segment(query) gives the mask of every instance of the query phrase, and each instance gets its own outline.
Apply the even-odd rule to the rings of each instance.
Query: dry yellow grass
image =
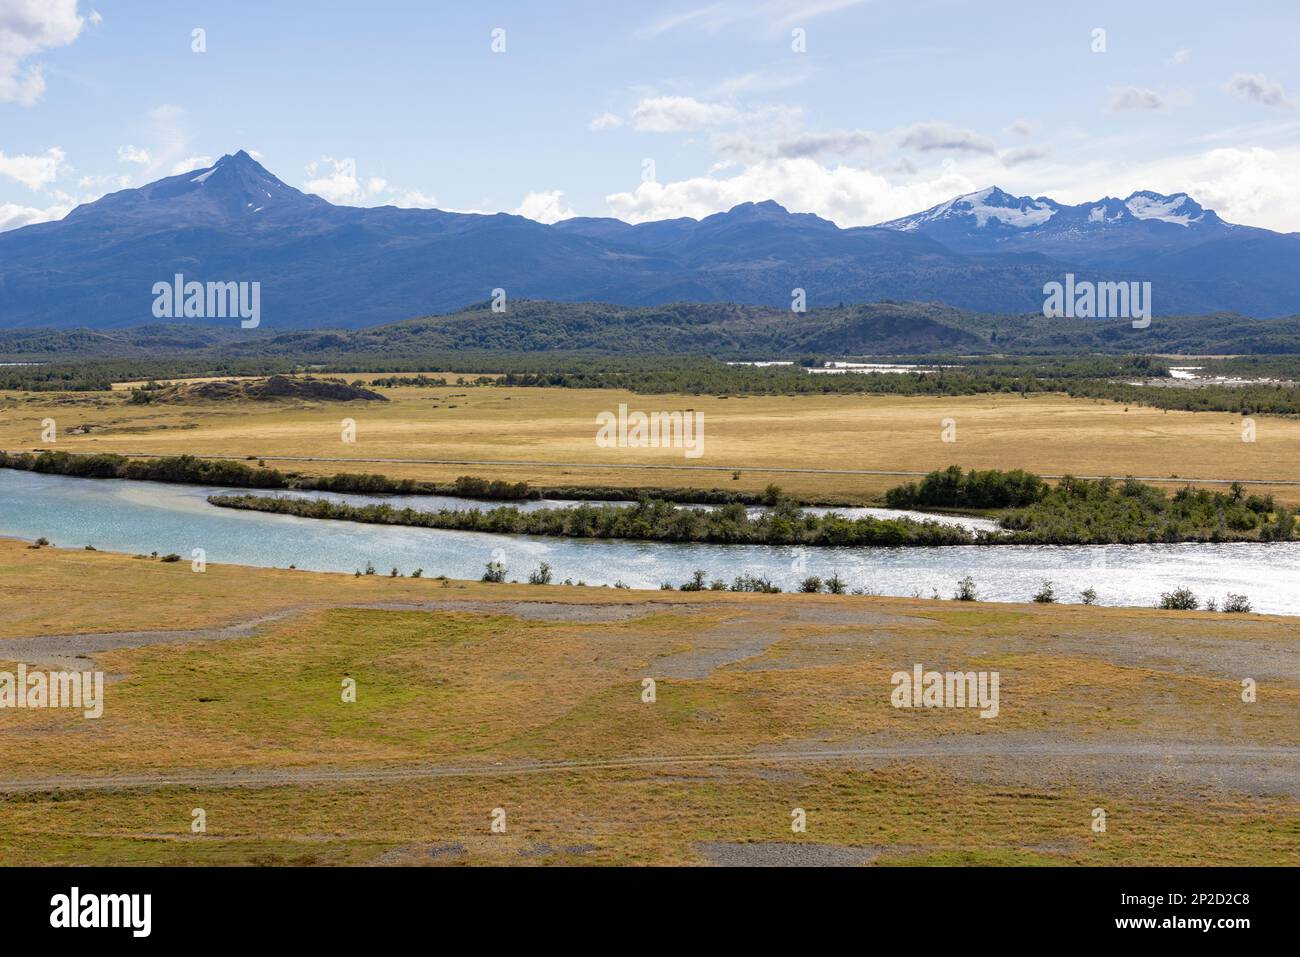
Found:
[[[1183,413],[1057,396],[894,397],[886,396],[703,397],[695,396],[641,396],[615,390],[446,387],[388,389],[391,402],[335,404],[270,402],[130,406],[120,393],[61,395],[0,393],[0,449],[39,449],[43,418],[54,417],[61,431],[56,447],[63,450],[208,455],[553,462],[555,467],[306,462],[272,463],[314,474],[361,470],[435,481],[470,473],[546,485],[683,486],[760,490],[771,481],[796,494],[872,499],[903,479],[893,476],[777,474],[745,470],[770,468],[926,471],[955,463],[974,468],[1023,468],[1042,474],[1129,474],[1178,482],[1178,478],[1295,479],[1300,420],[1258,417],[1256,443],[1243,443],[1239,416],[1216,413]],[[706,417],[704,456],[688,460],[679,449],[605,449],[595,446],[597,413],[616,410],[620,402],[637,411],[700,409]],[[1269,488],[1285,503],[1300,503],[1300,487]],[[342,442],[341,419],[356,419],[356,443]],[[944,419],[956,422],[956,442],[941,441]],[[635,468],[642,465],[711,467],[719,470]],[[70,434],[84,424],[92,426],[90,433]]]
[[[59,780],[0,800],[0,857],[14,863],[696,863],[751,854],[838,854],[879,863],[1300,863],[1300,795],[1296,791],[1300,644],[1292,619],[1074,606],[995,605],[854,596],[655,593],[343,576],[212,565],[206,573],[112,554],[39,549],[0,539],[0,663],[25,639],[72,632],[211,627],[287,610],[243,637],[124,646],[94,653],[94,666],[111,674],[103,717],[89,721],[67,710],[0,711],[0,789],[36,779]],[[918,662],[936,670],[990,670],[1001,674],[1000,713],[991,720],[965,709],[903,710],[890,707],[891,674]],[[508,811],[508,832],[491,834],[488,814],[498,806]],[[799,806],[809,814],[807,834],[790,832],[790,811]],[[1257,702],[1240,699],[1243,675],[1260,682]],[[207,834],[189,831],[194,807],[208,814]],[[1095,806],[1110,816],[1106,834],[1090,829]],[[358,682],[355,704],[340,700],[342,678]],[[644,677],[657,679],[655,702],[642,701]]]

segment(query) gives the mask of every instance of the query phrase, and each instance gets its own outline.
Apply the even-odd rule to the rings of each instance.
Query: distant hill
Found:
[[[165,403],[188,403],[196,401],[212,401],[297,399],[329,402],[370,401],[389,401],[384,395],[361,387],[314,377],[290,377],[275,375],[261,380],[214,381],[178,384],[157,389],[140,390],[139,394],[152,402]]]
[[[549,226],[509,214],[475,215],[436,210],[337,206],[288,186],[241,150],[208,167],[114,193],[76,208],[65,219],[0,233],[0,328],[120,329],[154,322],[155,285],[179,274],[188,282],[259,282],[261,328],[275,330],[364,327],[467,307],[504,288],[508,301],[535,299],[644,306],[724,302],[789,309],[794,289],[804,289],[809,308],[887,300],[933,302],[984,313],[1036,313],[1043,308],[1043,285],[1069,272],[1094,281],[1152,281],[1155,315],[1235,312],[1259,318],[1291,314],[1300,308],[1300,237],[1228,224],[1184,194],[1140,193],[1073,207],[988,189],[879,226],[843,229],[812,214],[791,213],[774,202],[746,203],[710,217],[635,224],[583,216]],[[239,325],[231,318],[192,318],[215,331]]]
[[[303,363],[355,360],[418,362],[421,357],[476,353],[593,353],[634,356],[697,355],[728,359],[797,358],[809,355],[1105,354],[1300,354],[1300,317],[1254,320],[1234,314],[1156,318],[1147,329],[1135,329],[1125,320],[1046,319],[1040,315],[992,315],[961,310],[937,303],[883,303],[815,309],[800,314],[781,309],[725,303],[679,303],[646,307],[523,300],[512,302],[503,314],[482,303],[451,313],[360,329],[215,331],[208,326],[154,325],[122,330],[0,330],[0,361],[208,357],[216,369],[226,360],[277,358]]]

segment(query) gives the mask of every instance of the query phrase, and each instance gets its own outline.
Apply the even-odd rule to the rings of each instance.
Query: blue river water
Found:
[[[372,563],[381,575],[396,566],[404,575],[419,567],[427,577],[479,578],[487,561],[503,562],[509,579],[524,580],[542,561],[552,565],[554,580],[648,588],[687,581],[696,568],[729,583],[739,574],[762,575],[789,591],[806,576],[839,574],[851,589],[907,597],[951,596],[959,578],[972,575],[982,600],[1027,601],[1045,579],[1053,582],[1058,601],[1075,602],[1084,588],[1094,588],[1100,605],[1153,606],[1161,593],[1185,585],[1203,599],[1246,594],[1258,612],[1300,615],[1300,543],[1263,544],[1247,543],[1114,546],[969,546],[883,549],[687,544],[548,538],[372,525],[216,508],[205,501],[209,494],[244,490],[63,477],[0,469],[0,535],[31,540],[43,536],[56,546],[136,553],[177,553],[187,559],[201,547],[208,562],[350,573]],[[324,497],[353,502],[387,501],[398,507],[492,507],[479,502],[423,496],[328,495]]]

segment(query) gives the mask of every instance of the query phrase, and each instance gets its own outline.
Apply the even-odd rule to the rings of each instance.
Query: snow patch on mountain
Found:
[[[991,221],[1019,229],[1039,226],[1050,220],[1057,210],[1056,205],[1048,201],[1012,196],[996,187],[990,187],[980,191],[959,196],[922,213],[885,223],[880,226],[901,231],[913,231],[929,223],[973,216],[978,227],[983,228]]]
[[[1204,217],[1204,211],[1183,192],[1169,196],[1147,193],[1135,193],[1125,201],[1125,205],[1135,218],[1142,220],[1156,220],[1188,227],[1193,223],[1200,222]]]
[[[1124,218],[1124,214],[1122,210],[1117,210],[1107,217],[1107,207],[1104,205],[1099,205],[1091,208],[1088,215],[1088,221],[1094,223],[1117,222]]]

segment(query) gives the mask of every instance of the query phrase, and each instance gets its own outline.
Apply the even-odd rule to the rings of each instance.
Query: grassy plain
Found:
[[[277,467],[318,474],[360,470],[441,482],[469,473],[541,485],[682,486],[760,490],[772,481],[792,494],[872,501],[902,479],[894,476],[759,472],[759,468],[866,470],[922,472],[956,463],[968,468],[1022,468],[1043,474],[1134,475],[1180,484],[1186,478],[1296,480],[1300,420],[1259,416],[1254,442],[1243,442],[1240,416],[1217,413],[1185,413],[1051,395],[946,397],[842,396],[641,396],[619,390],[448,387],[387,389],[388,403],[202,402],[184,405],[129,405],[123,393],[0,394],[0,449],[25,450],[48,447],[40,441],[43,419],[54,418],[59,428],[58,450],[143,453],[398,460],[394,462],[270,462]],[[688,460],[680,449],[621,449],[596,447],[597,413],[616,410],[621,402],[634,411],[700,410],[705,416],[704,454]],[[545,466],[512,466],[403,464],[414,459],[547,462]],[[1262,487],[1287,504],[1300,504],[1300,486]],[[356,419],[356,443],[342,442],[341,419]],[[953,420],[956,441],[943,442],[945,420]]]
[[[103,717],[90,721],[69,710],[0,710],[0,859],[10,863],[328,863],[333,864],[770,863],[1300,864],[1300,642],[1293,619],[1092,607],[976,604],[851,596],[693,594],[360,577],[214,565],[204,571],[112,554],[50,549],[0,539],[0,670],[11,661],[74,660],[109,673]],[[890,675],[918,663],[935,670],[999,671],[1000,714],[985,720],[973,709],[893,709]],[[1258,701],[1241,701],[1241,678],[1258,681]],[[791,809],[806,810],[807,832],[791,832]],[[506,811],[506,833],[489,830],[493,808]],[[342,678],[356,679],[356,702],[341,701]],[[206,812],[206,833],[190,830],[194,808]],[[655,702],[642,701],[644,678],[656,679]],[[1106,831],[1093,830],[1095,807],[1106,811]],[[149,632],[182,629],[158,643]],[[216,631],[252,621],[242,633]]]

